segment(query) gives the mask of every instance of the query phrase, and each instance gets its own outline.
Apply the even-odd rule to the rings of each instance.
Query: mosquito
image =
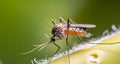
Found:
[[[85,30],[88,28],[94,28],[97,26],[93,24],[70,24],[71,20],[69,17],[67,20],[67,24],[63,24],[64,19],[60,17],[59,22],[61,23],[57,24],[56,23],[53,19],[52,21],[53,27],[51,33],[52,31],[52,35],[49,42],[44,43],[39,45],[34,45],[37,46],[33,49],[27,52],[21,54],[28,54],[32,52],[37,49],[39,49],[39,52],[41,50],[49,44],[52,43],[58,48],[56,52],[53,54],[55,54],[60,50],[60,46],[56,44],[56,41],[59,40],[66,39],[66,41],[67,51],[69,49],[68,44],[68,35],[75,36],[77,36],[80,41],[81,41],[83,40],[78,37],[87,37],[88,38],[92,35]],[[68,56],[68,60],[69,58],[69,51],[67,52]],[[69,59],[69,64],[70,64],[70,60]]]

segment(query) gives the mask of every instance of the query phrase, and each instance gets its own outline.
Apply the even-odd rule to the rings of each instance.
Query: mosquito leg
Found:
[[[54,55],[60,50],[60,46],[58,45],[54,42],[53,43],[54,45],[58,47],[58,48],[54,54]]]
[[[68,59],[68,64],[70,64],[70,59],[69,52],[69,48],[68,44],[69,46],[68,41],[68,37],[67,35],[66,42],[67,51]]]
[[[65,20],[61,17],[59,19],[61,24],[63,21],[63,23],[67,24]]]
[[[83,42],[82,38],[78,36],[76,37],[80,40],[79,41]],[[76,33],[76,32],[75,31],[75,33]]]
[[[69,49],[73,48],[72,47],[68,42]]]
[[[60,20],[60,24],[61,23],[63,22],[63,18],[61,16],[59,20]]]
[[[58,48],[54,54],[55,56],[56,54],[60,49],[60,46],[58,45],[54,42],[53,43],[54,45],[58,47]],[[50,58],[49,62],[47,63],[49,64],[53,58],[54,57]]]
[[[52,21],[53,25],[56,25],[55,19],[54,21],[52,18]]]
[[[69,51],[69,46],[67,45],[69,45],[68,41],[68,37],[69,25],[70,27],[69,21],[70,21],[68,17],[67,28],[67,32],[66,43],[67,50],[68,58],[68,64],[70,64],[70,60]]]

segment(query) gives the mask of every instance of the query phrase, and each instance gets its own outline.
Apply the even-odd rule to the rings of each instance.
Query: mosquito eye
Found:
[[[54,33],[56,32],[53,28],[52,33],[52,34],[56,34]]]
[[[55,38],[53,38],[52,41],[55,41]]]
[[[53,27],[52,32],[52,34],[56,34],[57,30],[57,27]]]
[[[51,41],[55,41],[56,40],[54,36],[53,38],[52,36]]]

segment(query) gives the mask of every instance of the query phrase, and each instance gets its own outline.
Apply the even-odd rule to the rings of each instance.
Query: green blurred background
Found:
[[[46,35],[51,36],[51,30],[52,26],[51,19],[55,19],[58,23],[59,17],[63,17],[66,21],[67,18],[71,18],[74,22],[78,23],[91,24],[96,24],[97,26],[97,27],[93,29],[91,29],[87,30],[93,34],[94,34],[93,37],[97,37],[101,35],[103,31],[107,29],[111,30],[111,25],[115,24],[113,25],[119,26],[120,22],[120,4],[119,0],[95,0],[7,0],[9,1],[5,0],[0,2],[0,45],[0,64],[31,64],[31,60],[32,60],[35,58],[40,59],[45,58],[51,56],[53,56],[53,54],[56,50],[56,46],[55,46],[52,44],[51,44],[47,47],[41,51],[39,51],[37,50],[31,53],[26,55],[22,55],[19,53],[24,52],[25,52],[32,49],[33,48],[32,44],[40,44],[49,41],[49,40],[50,39],[43,34],[48,34]],[[65,51],[65,40],[60,40],[62,41],[57,41],[57,44],[61,46],[61,51],[60,49],[59,53]],[[79,42],[77,38],[76,40],[75,38],[70,41],[71,45],[76,42]]]

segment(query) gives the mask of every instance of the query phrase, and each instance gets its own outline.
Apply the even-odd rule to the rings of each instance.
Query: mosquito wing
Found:
[[[97,25],[91,24],[70,24],[70,28],[95,28],[96,26]]]

